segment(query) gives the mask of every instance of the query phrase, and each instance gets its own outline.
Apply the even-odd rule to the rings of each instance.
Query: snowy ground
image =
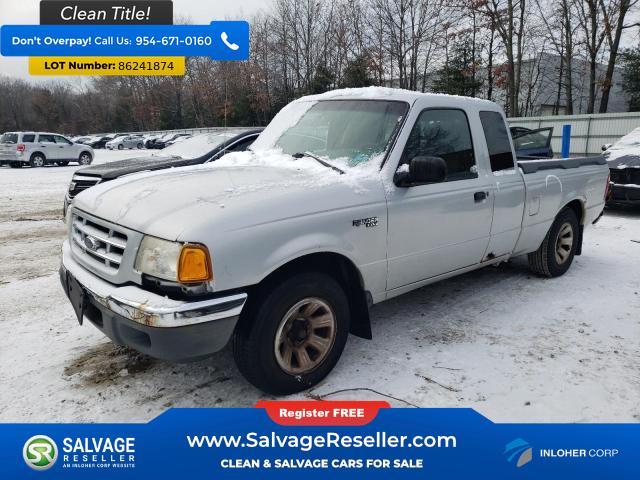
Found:
[[[374,338],[371,342],[351,337],[341,360],[330,376],[312,391],[291,398],[320,397],[331,399],[387,399],[395,406],[472,407],[497,422],[640,422],[640,210],[613,210],[586,233],[584,251],[564,277],[551,280],[533,277],[522,258],[496,268],[491,267],[421,289],[375,307],[372,311]],[[147,421],[170,407],[250,406],[265,396],[247,383],[235,368],[228,348],[207,360],[187,365],[168,364],[113,345],[91,325],[79,326],[57,280],[60,247],[66,230],[61,218],[63,197],[75,166],[17,170],[0,167],[0,336],[0,422],[73,421]],[[112,152],[100,150],[95,163],[136,155],[136,151]]]

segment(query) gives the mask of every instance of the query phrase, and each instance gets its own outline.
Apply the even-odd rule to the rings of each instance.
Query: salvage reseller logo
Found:
[[[44,435],[36,435],[26,441],[23,448],[23,458],[26,464],[35,470],[46,470],[52,467],[60,456],[62,469],[111,469],[136,468],[136,446],[134,437],[65,437],[62,441],[60,449],[52,438]]]
[[[58,455],[58,447],[53,439],[44,435],[37,435],[28,439],[25,443],[23,449],[23,458],[26,464],[34,470],[46,470],[52,467],[56,462]]]

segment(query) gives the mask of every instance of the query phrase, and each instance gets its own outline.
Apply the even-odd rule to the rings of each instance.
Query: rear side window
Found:
[[[55,135],[54,138],[56,143],[66,145],[70,145],[71,143],[70,141],[63,137],[59,135]]]
[[[510,169],[514,168],[514,161],[509,139],[509,134],[501,113],[496,112],[486,111],[481,111],[479,114],[485,137],[487,144],[492,172]]]
[[[40,134],[39,137],[39,142],[48,143],[55,143],[55,141],[53,135],[45,134]]]
[[[402,163],[408,163],[417,156],[434,156],[443,158],[447,165],[447,175],[445,181],[453,181],[477,177],[472,140],[467,116],[462,110],[452,109],[429,109],[421,112],[410,134],[403,154]]]
[[[22,138],[22,142],[25,143],[33,143],[35,140],[35,134],[24,134]]]

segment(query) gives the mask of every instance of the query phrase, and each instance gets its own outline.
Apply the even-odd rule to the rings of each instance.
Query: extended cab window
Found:
[[[447,163],[447,175],[445,181],[453,181],[477,177],[473,147],[469,124],[466,114],[462,110],[450,109],[429,109],[423,111],[419,116],[409,136],[403,155],[401,163],[408,163],[414,158],[420,156],[430,156],[441,157]]]
[[[514,161],[509,138],[509,134],[503,118],[499,112],[483,111],[479,115],[487,144],[492,172],[495,172],[514,168]]]

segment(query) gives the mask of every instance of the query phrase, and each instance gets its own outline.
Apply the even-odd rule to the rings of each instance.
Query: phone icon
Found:
[[[226,32],[221,32],[220,37],[223,43],[230,49],[234,51],[236,51],[241,47],[235,43],[233,43],[228,40],[228,36]]]

